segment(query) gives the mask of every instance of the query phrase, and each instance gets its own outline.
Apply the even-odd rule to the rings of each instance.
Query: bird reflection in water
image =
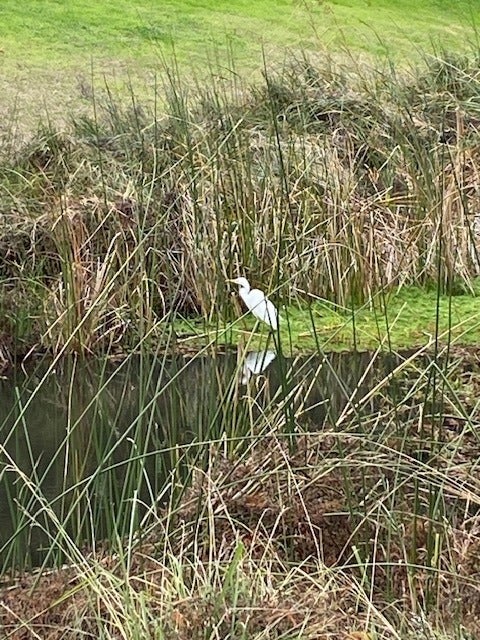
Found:
[[[262,351],[254,351],[247,353],[242,368],[242,373],[241,384],[246,385],[253,376],[261,374],[271,363],[276,357],[276,353],[271,350],[264,350]]]

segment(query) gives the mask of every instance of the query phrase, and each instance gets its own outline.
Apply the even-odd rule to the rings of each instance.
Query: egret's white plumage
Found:
[[[251,289],[250,285],[247,279],[243,277],[239,277],[231,281],[239,286],[239,294],[247,307],[257,318],[267,324],[276,332],[278,324],[278,313],[276,308],[269,299],[265,295],[260,289]]]

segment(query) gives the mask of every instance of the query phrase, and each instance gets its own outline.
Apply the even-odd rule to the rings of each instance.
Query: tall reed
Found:
[[[240,88],[238,79],[210,79],[191,88],[172,71],[159,91],[153,113],[132,96],[126,104],[109,91],[94,95],[93,115],[74,118],[67,134],[43,127],[25,148],[2,158],[1,208],[4,219],[0,240],[8,248],[2,262],[4,304],[16,308],[4,330],[27,335],[29,327],[20,317],[31,317],[29,342],[37,341],[57,349],[68,342],[74,327],[80,327],[68,347],[74,350],[94,350],[123,339],[131,343],[149,331],[171,308],[184,315],[231,318],[225,279],[239,272],[270,285],[282,302],[301,301],[311,294],[346,306],[367,300],[383,289],[406,284],[429,284],[437,282],[437,246],[441,237],[442,287],[471,288],[478,271],[476,139],[476,77],[474,57],[426,59],[424,66],[407,73],[391,66],[378,69],[315,64],[301,58],[280,71],[266,69],[264,83]]]
[[[472,288],[477,269],[475,65],[470,59],[435,59],[411,77],[391,69],[320,69],[304,59],[279,73],[267,71],[263,85],[232,92],[220,80],[192,91],[172,72],[153,115],[134,100],[122,105],[110,93],[96,98],[93,117],[75,120],[65,135],[44,127],[26,148],[6,159],[1,177],[4,257],[1,263],[3,330],[29,346],[51,347],[53,353],[26,375],[1,382],[11,402],[0,415],[0,488],[11,528],[0,531],[1,570],[11,581],[2,594],[1,623],[8,633],[40,634],[60,611],[72,637],[312,638],[331,634],[386,638],[435,637],[462,638],[477,633],[480,605],[477,586],[478,510],[477,363],[455,350],[439,327],[440,293]],[[277,360],[264,376],[245,381],[244,359],[253,341],[243,338],[236,354],[221,355],[217,347],[223,321],[233,314],[224,279],[240,271],[269,285],[285,303],[321,296],[351,308],[375,295],[385,302],[385,339],[376,353],[327,356],[318,340],[315,354],[290,358],[291,334],[277,348]],[[408,355],[394,353],[386,297],[390,287],[410,283],[434,284],[437,294],[437,323],[425,346]],[[178,316],[216,317],[218,333],[199,353],[181,355]],[[20,611],[22,589],[14,574],[38,564],[42,570],[27,585],[44,587],[48,603],[30,616]],[[42,431],[41,397],[52,427]],[[53,591],[46,565],[57,566]],[[308,330],[316,336],[314,313]]]

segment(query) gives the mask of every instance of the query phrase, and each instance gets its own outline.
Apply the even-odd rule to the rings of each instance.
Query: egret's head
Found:
[[[248,291],[250,290],[250,285],[247,279],[243,277],[238,277],[229,281],[231,282],[238,285],[241,289],[244,288]]]

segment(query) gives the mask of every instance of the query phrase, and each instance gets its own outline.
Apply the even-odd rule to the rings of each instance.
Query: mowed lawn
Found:
[[[269,56],[283,56],[288,48],[320,51],[325,48],[335,50],[347,49],[357,51],[405,56],[414,54],[416,48],[429,48],[432,43],[456,50],[475,40],[475,26],[480,24],[480,0],[335,0],[329,1],[313,0],[123,0],[3,0],[0,4],[0,43],[3,71],[8,72],[20,68],[78,68],[94,60],[137,61],[154,66],[162,55],[170,55],[173,50],[181,63],[201,65],[217,53],[220,60],[225,61],[225,52],[231,51],[239,64],[249,68],[260,64],[262,48]]]
[[[148,101],[154,94],[153,86],[164,69],[175,58],[177,67],[184,78],[207,77],[213,72],[229,75],[232,69],[249,81],[258,77],[264,64],[271,67],[302,51],[320,58],[327,52],[334,52],[347,59],[357,60],[379,55],[410,61],[420,58],[423,52],[443,49],[461,51],[476,46],[477,28],[480,24],[480,0],[227,0],[1,0],[0,11],[0,131],[9,133],[13,123],[28,131],[40,119],[61,120],[82,107],[80,97],[90,85],[128,92],[131,87],[139,97]]]

